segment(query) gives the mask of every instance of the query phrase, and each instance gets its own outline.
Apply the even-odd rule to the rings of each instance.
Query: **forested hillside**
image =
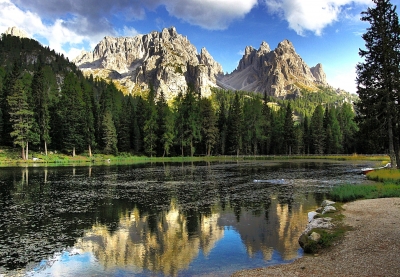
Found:
[[[93,152],[114,154],[123,153],[152,156],[229,155],[308,154],[327,154],[352,153],[363,150],[357,147],[358,128],[355,122],[353,107],[331,90],[314,93],[302,91],[302,97],[291,100],[278,100],[246,92],[234,92],[215,89],[210,98],[202,98],[189,86],[188,91],[181,93],[168,105],[163,94],[156,95],[150,83],[150,91],[141,95],[124,95],[113,84],[103,80],[84,77],[73,63],[33,40],[3,35],[0,44],[0,113],[0,146],[5,147],[19,147],[23,158],[32,157],[27,149],[45,153],[59,151],[73,155],[83,153],[90,156]]]

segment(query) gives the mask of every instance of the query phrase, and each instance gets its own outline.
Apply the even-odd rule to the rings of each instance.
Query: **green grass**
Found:
[[[25,166],[33,164],[42,164],[47,166],[68,165],[105,164],[109,158],[112,164],[129,164],[153,162],[190,162],[203,161],[207,162],[218,161],[258,160],[287,160],[310,159],[341,160],[357,160],[380,161],[387,159],[387,156],[378,155],[374,156],[352,155],[331,155],[327,156],[307,155],[280,155],[256,156],[250,155],[230,156],[212,156],[180,157],[158,157],[136,156],[129,153],[121,153],[117,156],[98,153],[95,154],[91,157],[86,153],[81,154],[74,157],[73,156],[61,153],[49,153],[47,157],[39,152],[29,151],[30,160],[22,160],[20,150],[19,148],[4,148],[0,148],[0,166]],[[31,157],[39,158],[39,161],[33,161]]]
[[[367,178],[378,182],[387,182],[400,183],[400,170],[396,169],[383,169],[379,170],[376,170],[371,172],[367,174]]]
[[[396,197],[400,197],[400,185],[394,183],[387,182],[383,183],[362,185],[353,185],[347,184],[335,187],[334,187],[330,193],[330,197],[333,201],[346,202],[353,201],[359,199],[368,199],[381,198]]]

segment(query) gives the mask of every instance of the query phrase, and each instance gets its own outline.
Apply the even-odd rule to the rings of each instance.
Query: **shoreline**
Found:
[[[243,276],[298,276],[296,277],[316,276],[400,276],[400,198],[381,198],[377,199],[359,200],[344,204],[342,213],[345,217],[343,223],[353,228],[347,231],[344,238],[329,248],[316,255],[305,255],[289,264],[285,264],[263,268],[239,271],[231,275],[236,277]]]

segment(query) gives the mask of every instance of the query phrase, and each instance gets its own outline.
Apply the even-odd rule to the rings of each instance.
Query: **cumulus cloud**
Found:
[[[258,3],[258,0],[155,0],[116,0],[112,1],[106,0],[87,0],[83,1],[69,0],[65,0],[61,1],[57,0],[12,0],[18,7],[29,10],[38,14],[42,17],[54,20],[60,18],[71,16],[75,18],[75,21],[65,21],[64,25],[84,35],[96,33],[103,33],[104,31],[112,33],[114,29],[110,21],[111,18],[116,16],[128,21],[142,19],[146,17],[146,10],[153,10],[160,6],[164,6],[170,15],[178,18],[191,24],[200,26],[207,29],[226,29],[232,21],[242,18]],[[87,22],[89,24],[80,24],[83,23]]]
[[[316,35],[320,36],[324,28],[338,20],[341,14],[348,16],[351,12],[351,5],[371,5],[373,0],[292,0],[264,0],[266,5],[271,13],[279,15],[289,23],[289,27],[295,31],[300,35],[305,35],[306,31],[314,32]]]
[[[189,1],[185,0],[178,0],[168,1],[164,0],[163,3],[170,14],[191,24],[200,26],[207,29],[226,29],[230,23],[237,19],[243,18],[254,7],[258,4],[258,0],[221,0],[217,1],[213,0],[193,0]]]

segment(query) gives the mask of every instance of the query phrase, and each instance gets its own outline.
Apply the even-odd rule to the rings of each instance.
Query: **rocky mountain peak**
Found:
[[[19,37],[24,38],[29,38],[29,36],[25,31],[14,26],[15,27],[9,27],[5,32],[5,34],[9,34],[10,35]]]
[[[311,70],[308,66],[296,52],[292,43],[288,40],[281,41],[275,50],[271,51],[267,42],[262,42],[258,52],[252,46],[247,46],[236,70],[229,74],[219,77],[219,83],[223,86],[232,89],[258,92],[283,98],[293,95],[297,95],[300,89],[305,88],[312,90],[318,90],[317,85],[326,84],[326,77],[320,64]]]
[[[261,44],[259,49],[258,52],[267,53],[271,51],[269,44],[264,41]]]
[[[321,83],[323,85],[327,85],[326,76],[325,71],[324,73],[323,67],[321,63],[318,63],[315,67],[311,67],[310,69],[317,82]]]
[[[133,37],[105,37],[95,48],[92,52],[84,52],[73,60],[82,70],[92,74],[113,79],[125,87],[129,93],[136,87],[147,88],[149,84],[153,84],[154,89],[158,92],[163,91],[167,99],[173,98],[180,92],[185,92],[189,83],[193,84],[197,91],[206,96],[211,94],[210,88],[216,85],[216,76],[223,73],[221,65],[216,62],[204,47],[199,55],[195,46],[191,44],[187,37],[178,34],[175,27],[163,29],[161,32],[154,31],[148,34],[140,35]]]

